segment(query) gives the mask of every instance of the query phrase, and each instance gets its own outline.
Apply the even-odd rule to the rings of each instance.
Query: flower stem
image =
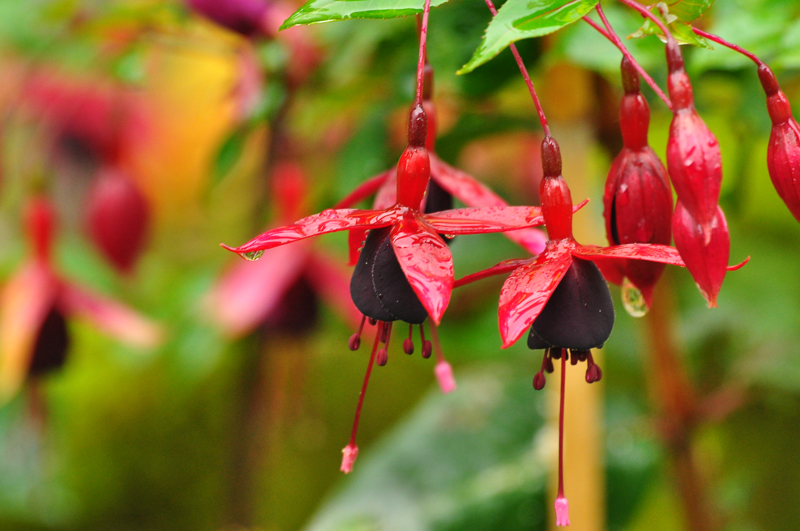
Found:
[[[595,8],[605,28],[605,30],[587,16],[582,17],[585,21],[615,45],[630,62],[656,94],[661,98],[669,109],[672,110],[672,106],[671,102],[667,96],[643,68],[638,63],[630,53],[616,33],[615,33],[599,3],[598,3]]]
[[[430,8],[430,0],[425,0],[421,24],[419,26],[419,36],[420,40],[418,65],[417,74],[417,83],[415,104],[422,105],[423,97],[423,90],[424,68],[426,61],[426,47],[428,23]]]
[[[696,28],[692,28],[695,33],[700,36],[727,47],[741,54],[755,62],[758,67],[764,64],[757,56],[746,50],[717,36]]]
[[[646,7],[633,0],[619,0],[624,4],[640,12],[642,16],[651,19],[661,30],[664,34],[668,42],[674,42],[675,40],[665,23],[660,18],[655,15]]]
[[[531,95],[538,114],[539,119],[545,136],[551,136],[549,126],[540,101],[534,87],[526,68],[516,47],[512,42],[509,47],[515,59]],[[493,0],[484,0],[487,6],[491,12],[493,17],[497,15],[497,11],[492,1]]]

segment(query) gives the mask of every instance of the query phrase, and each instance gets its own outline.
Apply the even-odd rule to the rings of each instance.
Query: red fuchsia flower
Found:
[[[291,247],[285,246],[273,250],[267,259],[257,262],[241,261],[227,271],[217,283],[210,294],[206,307],[212,319],[229,337],[236,338],[251,332],[262,323],[271,329],[300,333],[305,332],[314,325],[318,302],[321,297],[356,327],[362,318],[349,296],[349,279],[347,274],[334,258],[313,247],[307,239]],[[306,194],[306,178],[301,168],[293,163],[284,162],[276,165],[273,172],[273,195],[278,212],[277,219],[282,223],[289,223],[301,215]]]
[[[647,142],[650,115],[647,103],[639,89],[639,76],[631,62],[623,58],[621,68],[625,93],[620,108],[620,124],[624,147],[613,162],[609,171],[603,200],[607,240],[613,245],[640,243],[669,245],[671,237],[672,196],[666,170],[658,157]],[[604,271],[607,280],[621,286],[626,278],[641,292],[646,306],[639,314],[651,306],[653,288],[663,272],[664,263],[636,260],[620,260],[608,264]],[[631,306],[629,311],[638,311]]]
[[[197,13],[230,30],[249,37],[259,35],[273,35],[269,19],[270,4],[263,0],[185,0],[188,6]]]
[[[767,97],[767,107],[772,123],[772,127],[768,149],[767,162],[769,173],[774,186],[779,195],[796,219],[800,222],[800,127],[792,114],[790,103],[782,91],[772,70],[766,64],[760,64],[758,68],[758,75]]]
[[[251,260],[259,258],[266,250],[313,236],[337,231],[358,229],[370,231],[351,280],[350,291],[354,303],[364,316],[359,330],[350,340],[351,349],[356,349],[360,344],[360,335],[367,318],[378,326],[358,407],[350,444],[345,448],[342,470],[349,473],[358,453],[355,438],[361,406],[373,363],[385,364],[393,322],[400,320],[409,323],[409,340],[414,325],[420,325],[423,356],[430,355],[431,345],[424,337],[422,324],[428,316],[438,325],[449,302],[453,284],[453,263],[449,249],[439,233],[450,235],[500,232],[533,226],[543,222],[537,207],[491,207],[458,209],[423,215],[420,208],[430,177],[429,155],[425,147],[427,123],[421,101],[412,109],[409,125],[409,144],[400,159],[397,169],[397,203],[388,208],[379,210],[337,209],[304,218],[293,224],[271,230],[236,248],[222,246]],[[442,356],[437,343],[438,362],[436,373],[443,391],[453,390],[452,373]],[[404,352],[413,353],[413,342],[404,340]],[[431,327],[435,342],[436,328]]]
[[[148,237],[150,217],[150,207],[145,197],[133,181],[123,171],[110,167],[104,167],[95,178],[87,202],[87,229],[93,243],[111,263],[121,272],[130,273],[142,251]]]
[[[602,347],[612,331],[615,317],[611,296],[601,270],[624,268],[626,260],[642,260],[681,266],[685,265],[676,249],[664,245],[646,244],[629,244],[610,247],[585,246],[575,242],[572,233],[573,205],[569,189],[561,174],[561,156],[557,142],[548,135],[542,143],[543,179],[540,185],[542,212],[549,237],[544,251],[534,259],[505,261],[492,268],[461,279],[454,285],[459,286],[492,275],[512,271],[500,293],[499,320],[503,348],[509,347],[528,331],[528,348],[545,350],[541,370],[534,376],[533,387],[538,390],[545,386],[545,373],[553,371],[553,359],[561,359],[561,409],[559,425],[559,490],[555,505],[557,525],[569,525],[568,503],[563,486],[563,447],[564,377],[567,361],[571,354],[571,364],[587,361],[586,382],[592,383],[601,379],[603,373],[594,362],[590,349]]]
[[[441,160],[435,153],[436,125],[436,110],[432,100],[433,70],[430,65],[425,65],[425,72],[423,98],[423,105],[428,121],[426,145],[429,155],[431,171],[431,178],[420,208],[423,212],[430,213],[453,208],[453,196],[469,207],[504,207],[508,205],[504,200],[475,178]],[[336,208],[349,208],[375,193],[373,209],[386,209],[396,203],[397,175],[397,166],[367,180],[349,195],[337,203]],[[542,231],[535,229],[523,229],[503,233],[509,238],[533,254],[539,254],[544,248],[545,237]],[[355,264],[359,256],[359,251],[366,237],[366,231],[351,230],[349,234],[350,254],[350,264]]]
[[[0,297],[0,402],[8,400],[15,394],[26,379],[58,368],[63,364],[68,346],[67,318],[78,317],[87,319],[108,334],[133,345],[143,347],[154,347],[161,341],[163,333],[160,327],[121,303],[105,298],[63,278],[54,271],[51,262],[51,251],[54,228],[54,215],[50,203],[43,199],[34,199],[28,207],[26,217],[33,256],[6,284]]]

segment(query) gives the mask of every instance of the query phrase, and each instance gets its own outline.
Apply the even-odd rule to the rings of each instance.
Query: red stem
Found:
[[[595,7],[602,22],[605,27],[605,31],[596,23],[587,16],[582,17],[585,21],[614,44],[636,69],[642,77],[653,90],[662,100],[671,111],[672,107],[671,101],[644,69],[638,63],[631,54],[614,31],[606,17],[599,3]]]
[[[665,23],[659,18],[651,12],[650,12],[648,8],[632,0],[619,0],[624,4],[640,12],[644,17],[649,18],[662,30],[668,42],[674,41],[675,40]]]
[[[415,104],[421,106],[422,104],[424,69],[426,58],[426,44],[427,36],[428,20],[430,9],[430,0],[425,0],[422,21],[419,28],[420,40],[419,54],[417,76],[417,83]]]
[[[538,114],[539,119],[545,136],[551,136],[549,126],[541,104],[526,68],[521,58],[515,45],[512,42],[509,47],[516,61],[531,95]],[[485,0],[485,3],[492,13],[493,17],[497,15],[497,11],[492,1],[493,0]]]
[[[382,322],[378,324],[379,330],[377,331],[376,336],[366,372],[359,398],[350,440],[350,445],[355,446],[356,444],[356,437],[363,403],[373,366],[378,346],[380,342],[380,327],[384,325]]]
[[[746,50],[717,36],[696,28],[692,28],[695,33],[700,36],[727,47],[749,58],[759,66],[764,64],[757,56]]]
[[[559,424],[559,443],[558,472],[558,497],[564,497],[563,474],[563,449],[564,427],[565,386],[565,377],[566,369],[567,351],[563,349],[561,357],[561,380],[560,401]]]

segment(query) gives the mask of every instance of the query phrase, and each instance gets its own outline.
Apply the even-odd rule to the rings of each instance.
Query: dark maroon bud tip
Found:
[[[421,356],[426,359],[430,358],[432,354],[432,345],[430,341],[429,340],[425,340],[422,346],[422,349]]]
[[[679,44],[675,39],[671,39],[667,42],[666,49],[666,55],[669,72],[675,72],[684,69],[684,62]]]
[[[578,356],[574,353],[573,352],[570,361],[571,365],[576,366],[579,360]]]
[[[777,79],[772,70],[765,64],[761,64],[758,68],[758,75],[765,92],[768,96],[776,94],[780,89]]]
[[[413,354],[414,350],[414,345],[412,340],[410,339],[405,339],[403,343],[403,347],[402,347],[404,352],[409,355]]]
[[[408,136],[408,144],[412,147],[424,147],[427,136],[427,117],[423,107],[421,104],[415,104],[410,113]]]
[[[423,90],[422,94],[423,100],[431,100],[433,96],[433,90],[434,72],[433,68],[430,64],[426,63],[424,67],[423,76]]]
[[[541,372],[537,372],[533,379],[533,388],[538,391],[543,389],[545,385],[546,381],[545,375]]]
[[[550,358],[553,359],[557,360],[561,359],[563,349],[561,348],[552,348],[550,351]]]
[[[377,319],[370,317],[368,320],[369,324],[373,326],[377,324]]]
[[[388,361],[388,353],[386,348],[381,348],[376,354],[375,362],[380,366],[385,366]]]
[[[554,366],[551,358],[549,357],[548,356],[546,363],[546,365],[544,369],[547,373],[551,373],[551,375],[554,371]]]
[[[578,359],[579,362],[584,362],[587,360],[588,356],[591,353],[588,351],[572,351],[573,360],[574,359]]]
[[[360,336],[357,334],[353,334],[350,338],[348,342],[349,349],[352,351],[356,351],[360,348],[361,340]]]
[[[561,175],[562,171],[562,162],[560,148],[556,140],[551,136],[546,136],[542,143],[542,159],[543,175],[546,177],[556,177]]]
[[[634,94],[640,92],[640,85],[639,74],[632,62],[628,60],[628,58],[623,56],[621,64],[622,82],[626,94]]]

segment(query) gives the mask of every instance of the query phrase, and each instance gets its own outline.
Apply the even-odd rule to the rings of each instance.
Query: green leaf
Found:
[[[673,36],[680,44],[689,44],[709,49],[713,48],[706,39],[695,34],[690,23],[701,16],[712,4],[714,0],[678,0],[678,2],[667,5],[662,1],[650,10],[668,25]],[[635,38],[653,35],[663,37],[663,33],[657,25],[648,19],[636,33],[632,34],[630,38]]]
[[[482,42],[468,63],[457,74],[467,73],[493,58],[511,43],[524,39],[542,36],[556,31],[583,17],[597,4],[599,0],[508,0],[489,24]]]
[[[225,140],[220,147],[215,157],[213,166],[212,177],[212,182],[215,184],[219,183],[226,176],[227,176],[240,158],[250,131],[249,127],[245,125],[234,130]]]
[[[280,31],[296,25],[304,25],[356,18],[377,19],[395,18],[422,13],[424,5],[424,0],[310,0],[298,10],[281,25]],[[448,0],[431,0],[431,7],[439,6]]]

